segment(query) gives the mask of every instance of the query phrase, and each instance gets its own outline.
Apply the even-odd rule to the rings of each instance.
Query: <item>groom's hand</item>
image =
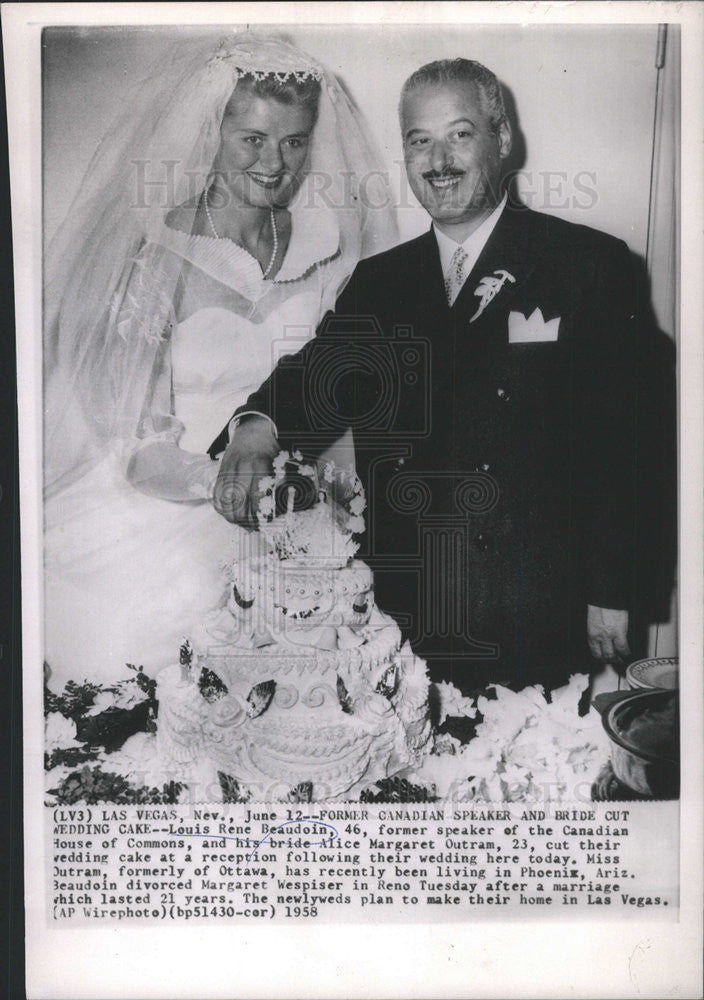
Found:
[[[270,475],[272,471],[272,461],[280,449],[270,421],[263,417],[248,415],[243,418],[236,428],[222,459],[214,490],[213,501],[216,511],[229,521],[254,530],[258,524],[256,516],[259,497],[259,483],[262,477]]]
[[[588,643],[592,654],[595,658],[604,663],[617,664],[631,656],[627,637],[629,618],[628,612],[624,610],[614,610],[588,605],[587,628]]]

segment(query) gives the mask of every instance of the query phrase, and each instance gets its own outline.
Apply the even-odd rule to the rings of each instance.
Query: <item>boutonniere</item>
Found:
[[[514,283],[516,279],[506,270],[502,269],[494,271],[492,276],[486,276],[481,279],[479,284],[473,294],[480,297],[479,305],[476,311],[469,321],[470,323],[477,319],[492,300],[501,290],[507,281]]]

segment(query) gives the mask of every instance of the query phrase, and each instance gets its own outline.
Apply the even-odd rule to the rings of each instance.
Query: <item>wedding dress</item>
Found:
[[[243,531],[217,515],[207,497],[220,463],[202,457],[200,481],[202,497],[179,502],[143,494],[125,477],[122,458],[116,448],[80,479],[51,499],[45,507],[45,548],[46,660],[51,670],[50,686],[58,691],[68,679],[110,682],[125,676],[125,663],[142,664],[150,675],[177,659],[181,638],[223,598],[222,565],[234,557]],[[173,415],[182,427],[177,445],[184,452],[202,456],[235,410],[268,375],[279,356],[297,351],[313,334],[335,288],[337,232],[329,220],[310,209],[293,217],[291,242],[276,281],[265,281],[257,261],[232,241],[165,231],[166,248],[186,261],[186,286],[182,297],[183,313],[171,334],[171,354]]]
[[[240,31],[196,43],[180,36],[169,56],[133,84],[121,114],[97,149],[68,214],[48,250],[44,279],[44,401],[45,655],[52,687],[59,690],[68,679],[110,681],[125,675],[125,663],[140,664],[153,673],[177,658],[181,638],[221,597],[220,569],[242,540],[241,531],[217,515],[209,499],[219,466],[205,453],[233,413],[264,380],[282,355],[300,350],[334,302],[360,259],[393,246],[396,234],[388,181],[360,114],[332,73],[285,40]],[[210,188],[226,106],[241,79],[279,84],[316,80],[320,90],[306,161],[286,208],[292,221],[289,246],[277,273],[265,280],[259,261],[229,239],[197,234],[196,212]]]

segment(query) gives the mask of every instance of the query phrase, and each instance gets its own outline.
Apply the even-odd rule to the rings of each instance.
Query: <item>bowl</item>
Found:
[[[678,675],[679,665],[678,657],[672,658],[655,658],[643,659],[633,663],[626,669],[626,678],[630,689],[666,689],[671,690],[679,688],[679,679]]]
[[[602,712],[602,722],[611,742],[611,761],[614,774],[621,783],[640,795],[658,799],[677,799],[679,792],[679,691],[661,689],[636,691],[611,698],[607,695],[597,696],[595,706]]]

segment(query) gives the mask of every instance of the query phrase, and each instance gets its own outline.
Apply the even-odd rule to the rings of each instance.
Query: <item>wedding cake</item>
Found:
[[[417,767],[428,751],[430,736],[427,666],[402,640],[398,625],[375,605],[372,570],[354,556],[358,548],[353,535],[363,529],[364,497],[356,475],[327,466],[321,471],[283,452],[274,464],[274,475],[262,484],[258,532],[237,533],[238,551],[228,567],[226,602],[208,614],[181,648],[179,662],[161,673],[158,680],[159,713],[157,738],[161,756],[180,769],[206,761],[259,802],[293,797],[312,800],[353,799],[377,781]]]

